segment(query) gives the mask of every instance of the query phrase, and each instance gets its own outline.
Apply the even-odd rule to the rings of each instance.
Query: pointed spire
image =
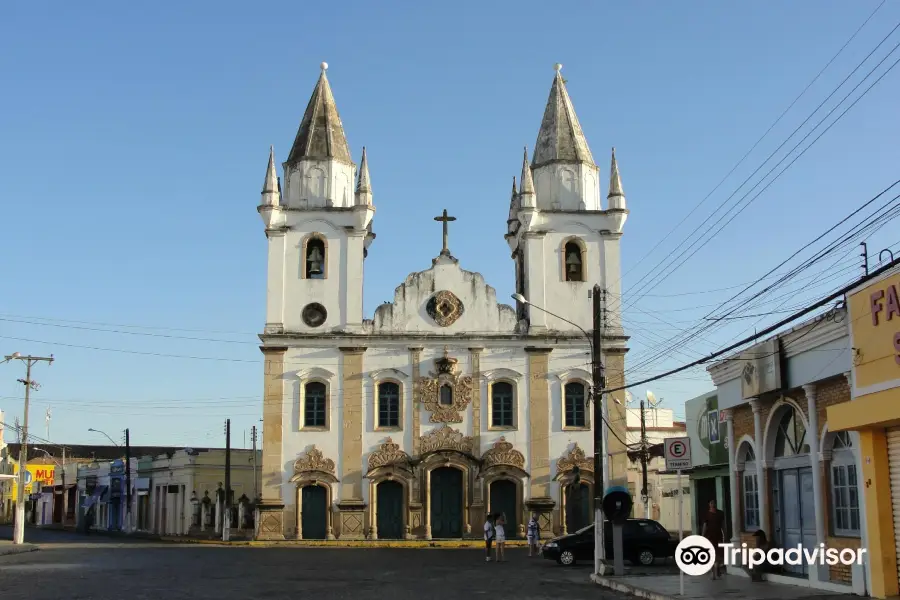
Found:
[[[535,168],[555,161],[574,162],[582,162],[594,165],[592,156],[566,88],[565,81],[561,75],[562,65],[557,63],[555,67],[556,72],[542,121],[536,144],[533,162]]]
[[[305,158],[318,159],[334,159],[348,164],[352,162],[346,138],[326,73],[328,66],[324,61],[321,65],[321,73],[301,121],[296,137],[288,157],[288,162],[293,163]]]
[[[608,204],[607,208],[611,209],[615,208],[620,209],[625,209],[625,197],[622,185],[614,147],[613,146],[610,171],[610,179],[608,197]]]
[[[615,149],[613,146],[612,152],[609,189],[608,198],[618,196],[624,196],[623,190],[615,153]]]
[[[521,178],[521,194],[525,195],[529,194],[533,195],[535,191],[534,188],[533,176],[530,164],[529,165],[527,146],[524,149],[524,154]]]
[[[516,198],[518,194],[517,185],[515,176],[513,176],[512,181],[512,198]]]
[[[270,153],[262,193],[262,198],[261,205],[275,206],[279,204],[280,194],[280,182],[277,176],[277,170],[275,162],[273,146],[270,146]]]
[[[360,164],[357,184],[356,189],[356,193],[365,192],[371,192],[370,181],[367,158],[366,147],[364,146],[362,150],[362,156]]]

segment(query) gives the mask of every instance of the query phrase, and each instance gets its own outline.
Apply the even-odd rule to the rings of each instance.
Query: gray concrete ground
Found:
[[[50,531],[26,530],[26,542],[39,544],[41,551],[0,557],[0,596],[5,600],[55,600],[59,598],[152,600],[257,598],[274,599],[313,595],[318,599],[399,600],[482,598],[620,600],[629,596],[600,588],[589,581],[590,565],[562,567],[549,560],[528,557],[525,549],[510,549],[507,563],[485,563],[482,551],[464,549],[251,548],[177,544]],[[11,531],[0,526],[0,539],[10,539]]]

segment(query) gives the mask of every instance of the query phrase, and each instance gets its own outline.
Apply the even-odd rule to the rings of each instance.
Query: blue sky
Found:
[[[874,10],[879,2],[575,2],[553,7],[545,2],[355,3],[310,14],[295,3],[12,3],[0,23],[0,161],[4,258],[0,263],[0,352],[54,353],[57,363],[34,372],[43,387],[33,398],[32,432],[45,437],[43,411],[52,405],[51,439],[71,443],[103,442],[88,426],[119,436],[129,426],[134,444],[222,445],[224,419],[231,416],[236,446],[261,415],[262,366],[255,336],[264,323],[266,240],[256,210],[270,143],[284,161],[324,59],[354,157],[368,146],[378,234],[366,263],[365,305],[368,316],[410,272],[426,268],[440,249],[440,226],[431,219],[446,207],[459,219],[451,228],[451,248],[466,269],[480,271],[503,299],[513,291],[513,267],[505,241],[510,179],[520,171],[522,146],[534,143],[556,62],[561,62],[577,112],[596,160],[607,173],[609,149],[615,145],[631,214],[622,243],[626,290],[662,259],[738,187],[900,20],[900,5],[888,2],[738,169],[679,229],[672,229],[717,184]],[[900,130],[896,109],[900,73],[893,71],[736,219],[664,281],[625,297],[634,361],[740,289],[720,290],[753,280],[896,179]],[[628,374],[632,380],[665,370],[723,345],[758,321],[749,319]],[[681,415],[683,401],[713,387],[701,369],[635,389],[651,389]],[[814,278],[760,312],[819,296],[852,277],[856,246],[849,247],[831,283]],[[0,366],[0,405],[10,423],[21,411],[20,367]],[[900,242],[897,224],[888,224],[869,241],[872,250]],[[852,84],[900,39],[891,38]],[[847,85],[825,106],[826,111],[851,88]]]

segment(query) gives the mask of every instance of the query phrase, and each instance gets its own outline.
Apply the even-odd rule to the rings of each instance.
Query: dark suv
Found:
[[[633,564],[652,565],[655,559],[673,557],[678,543],[677,539],[672,537],[666,529],[656,521],[647,519],[628,519],[623,526],[623,542],[624,558]],[[560,564],[573,566],[578,560],[594,561],[594,525],[592,524],[571,534],[552,539],[545,543],[542,548],[542,557],[555,560]],[[608,520],[605,524],[604,538],[607,560],[613,557],[612,525]]]

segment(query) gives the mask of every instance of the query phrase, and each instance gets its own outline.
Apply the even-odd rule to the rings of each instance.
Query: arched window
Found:
[[[312,237],[307,240],[305,247],[305,277],[309,279],[325,279],[326,260],[325,243],[321,238],[316,237]]]
[[[578,382],[571,382],[564,385],[564,423],[566,427],[586,427],[586,387],[584,383]]]
[[[394,382],[381,382],[378,386],[378,422],[377,426],[381,428],[395,428],[400,426],[400,386]]]
[[[852,439],[849,432],[839,432],[834,438],[832,449],[831,470],[831,517],[833,534],[837,536],[860,537],[860,515],[858,477],[855,453],[853,449]]]
[[[744,454],[744,468],[742,480],[743,486],[743,525],[744,531],[754,531],[760,527],[760,517],[758,491],[758,482],[755,461],[755,455],[753,449],[748,446]]]
[[[491,384],[491,427],[497,427],[510,428],[514,427],[514,404],[513,387],[511,383],[502,381]]]
[[[793,406],[789,406],[787,410],[782,416],[779,421],[775,441],[774,458],[788,457],[805,454],[809,454],[809,447],[805,440],[806,436],[806,431],[801,419],[797,414]]]
[[[303,425],[308,428],[312,427],[319,428],[327,427],[327,388],[325,384],[317,381],[305,383],[304,390],[304,420]]]
[[[450,385],[444,383],[440,388],[440,392],[439,401],[441,405],[446,405],[448,406],[453,404],[453,391]]]
[[[564,257],[565,281],[579,282],[584,281],[583,258],[581,246],[575,241],[568,241],[564,247]]]

